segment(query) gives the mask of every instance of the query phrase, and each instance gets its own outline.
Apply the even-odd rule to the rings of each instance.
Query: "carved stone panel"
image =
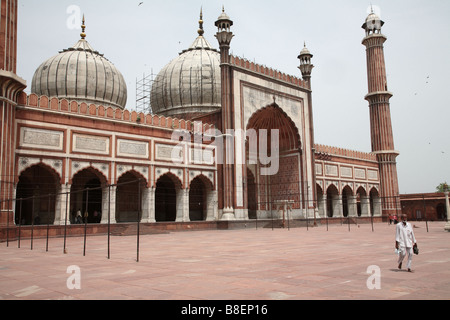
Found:
[[[60,131],[56,131],[48,130],[33,128],[22,127],[20,130],[20,147],[33,148],[51,150],[59,151],[63,151],[63,147],[64,133]]]
[[[75,152],[88,153],[104,155],[108,155],[110,150],[110,140],[108,137],[92,136],[74,133],[73,136],[73,143],[72,150]]]
[[[121,139],[117,139],[117,155],[123,157],[128,157],[149,158],[149,142],[134,141]]]

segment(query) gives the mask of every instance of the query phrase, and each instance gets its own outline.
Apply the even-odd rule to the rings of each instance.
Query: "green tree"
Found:
[[[449,191],[449,188],[447,182],[444,182],[440,184],[436,187],[436,189],[438,192],[442,192]]]

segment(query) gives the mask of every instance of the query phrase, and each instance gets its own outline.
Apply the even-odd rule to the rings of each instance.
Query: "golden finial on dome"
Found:
[[[80,35],[82,40],[83,38],[83,41],[86,37],[85,28],[86,30],[85,21],[85,17],[83,13],[82,26],[81,24],[82,32]]]
[[[199,27],[198,34],[201,36],[203,36],[204,32],[203,25],[204,20],[203,22],[202,6],[201,9],[200,14]]]

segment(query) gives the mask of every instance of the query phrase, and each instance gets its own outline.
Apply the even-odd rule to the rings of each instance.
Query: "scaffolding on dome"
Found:
[[[149,114],[153,114],[151,103],[151,92],[152,86],[154,82],[155,75],[152,70],[148,76],[144,73],[141,79],[136,78],[136,111],[139,113]]]

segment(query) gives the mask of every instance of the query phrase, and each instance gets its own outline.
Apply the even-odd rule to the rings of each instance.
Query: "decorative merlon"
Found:
[[[252,62],[246,59],[231,55],[230,58],[230,63],[235,66],[243,68],[253,72],[267,76],[277,80],[283,81],[301,88],[310,90],[307,83],[301,79],[291,75],[286,74],[277,70]]]
[[[315,147],[315,153],[318,154],[324,154],[334,156],[346,157],[349,158],[361,160],[372,161],[377,162],[377,159],[376,154],[352,150],[324,145],[316,144]]]
[[[51,98],[34,94],[27,95],[23,91],[19,96],[18,102],[20,106],[56,112],[63,114],[73,114],[90,117],[98,119],[121,121],[136,125],[153,126],[159,127],[172,130],[179,129],[199,133],[206,133],[208,130],[216,128],[214,125],[202,123],[200,128],[198,121],[194,121],[156,115],[140,113],[133,111],[125,110],[108,106],[89,104],[83,102],[73,101],[69,101],[65,99]]]

